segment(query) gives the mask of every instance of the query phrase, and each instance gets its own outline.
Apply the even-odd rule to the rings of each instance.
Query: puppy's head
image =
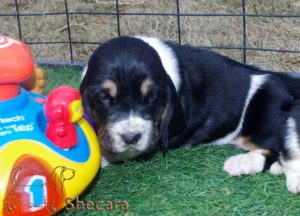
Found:
[[[96,123],[98,130],[98,136],[102,147],[107,153],[123,155],[122,160],[130,159],[155,148],[159,142],[162,149],[166,150],[168,140],[170,136],[170,125],[182,124],[178,121],[178,117],[182,120],[182,111],[176,95],[176,90],[170,78],[167,74],[163,66],[159,55],[155,50],[141,39],[129,37],[121,37],[111,40],[105,43],[98,48],[91,57],[89,61],[87,71],[81,84],[80,90],[83,97],[83,104],[88,116]]]

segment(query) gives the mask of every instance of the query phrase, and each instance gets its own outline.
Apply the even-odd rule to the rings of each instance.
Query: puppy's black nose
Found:
[[[128,133],[126,134],[122,134],[120,135],[126,144],[136,144],[141,138],[141,133]]]

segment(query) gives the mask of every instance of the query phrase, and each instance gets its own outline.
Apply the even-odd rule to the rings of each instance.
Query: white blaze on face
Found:
[[[136,36],[134,37],[142,40],[149,45],[156,51],[159,56],[163,66],[166,72],[169,76],[172,81],[177,92],[179,91],[181,84],[181,78],[179,70],[179,66],[177,58],[175,53],[169,45],[168,45],[158,38],[155,38],[143,36]]]
[[[146,120],[135,114],[131,112],[128,118],[120,120],[120,121],[112,123],[113,124],[108,125],[108,132],[112,140],[112,147],[115,152],[121,153],[128,150],[131,151],[139,153],[145,151],[149,146],[150,141],[153,130],[153,124],[151,120]],[[137,143],[130,145],[126,144],[120,135],[124,134],[128,134],[131,133],[141,134],[141,137]],[[134,157],[135,155],[131,156]]]

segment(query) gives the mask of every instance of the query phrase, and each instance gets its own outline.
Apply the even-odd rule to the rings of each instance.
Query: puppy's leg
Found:
[[[294,113],[292,110],[291,115],[293,117],[289,117],[286,124],[285,137],[284,136],[283,149],[281,159],[281,163],[283,167],[283,171],[286,177],[286,185],[289,191],[293,193],[300,193],[300,145],[299,134],[300,130],[299,126],[300,122],[300,116],[298,115],[293,115]]]
[[[286,185],[288,190],[293,193],[300,193],[300,161],[299,159],[297,160],[284,160],[282,161],[283,167],[283,171],[286,177]]]
[[[272,151],[267,149],[261,148],[261,147],[250,140],[250,137],[239,137],[233,141],[232,144],[245,150],[250,152],[233,156],[227,159],[224,164],[223,170],[232,176],[238,176],[250,174],[253,174],[261,172],[265,169],[266,165],[269,160],[270,156],[272,155]]]

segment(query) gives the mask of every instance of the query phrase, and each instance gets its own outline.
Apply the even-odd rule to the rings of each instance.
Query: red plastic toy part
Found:
[[[21,42],[5,36],[0,35],[0,101],[11,99],[15,97],[19,94],[19,88],[18,84],[23,81],[30,78],[34,70],[33,58],[29,49],[25,44]]]
[[[45,112],[48,122],[46,129],[46,135],[54,144],[60,148],[68,149],[75,146],[78,142],[78,138],[76,130],[75,123],[82,118],[83,111],[80,93],[77,90],[67,86],[62,86],[52,91],[48,96],[45,105]]]

